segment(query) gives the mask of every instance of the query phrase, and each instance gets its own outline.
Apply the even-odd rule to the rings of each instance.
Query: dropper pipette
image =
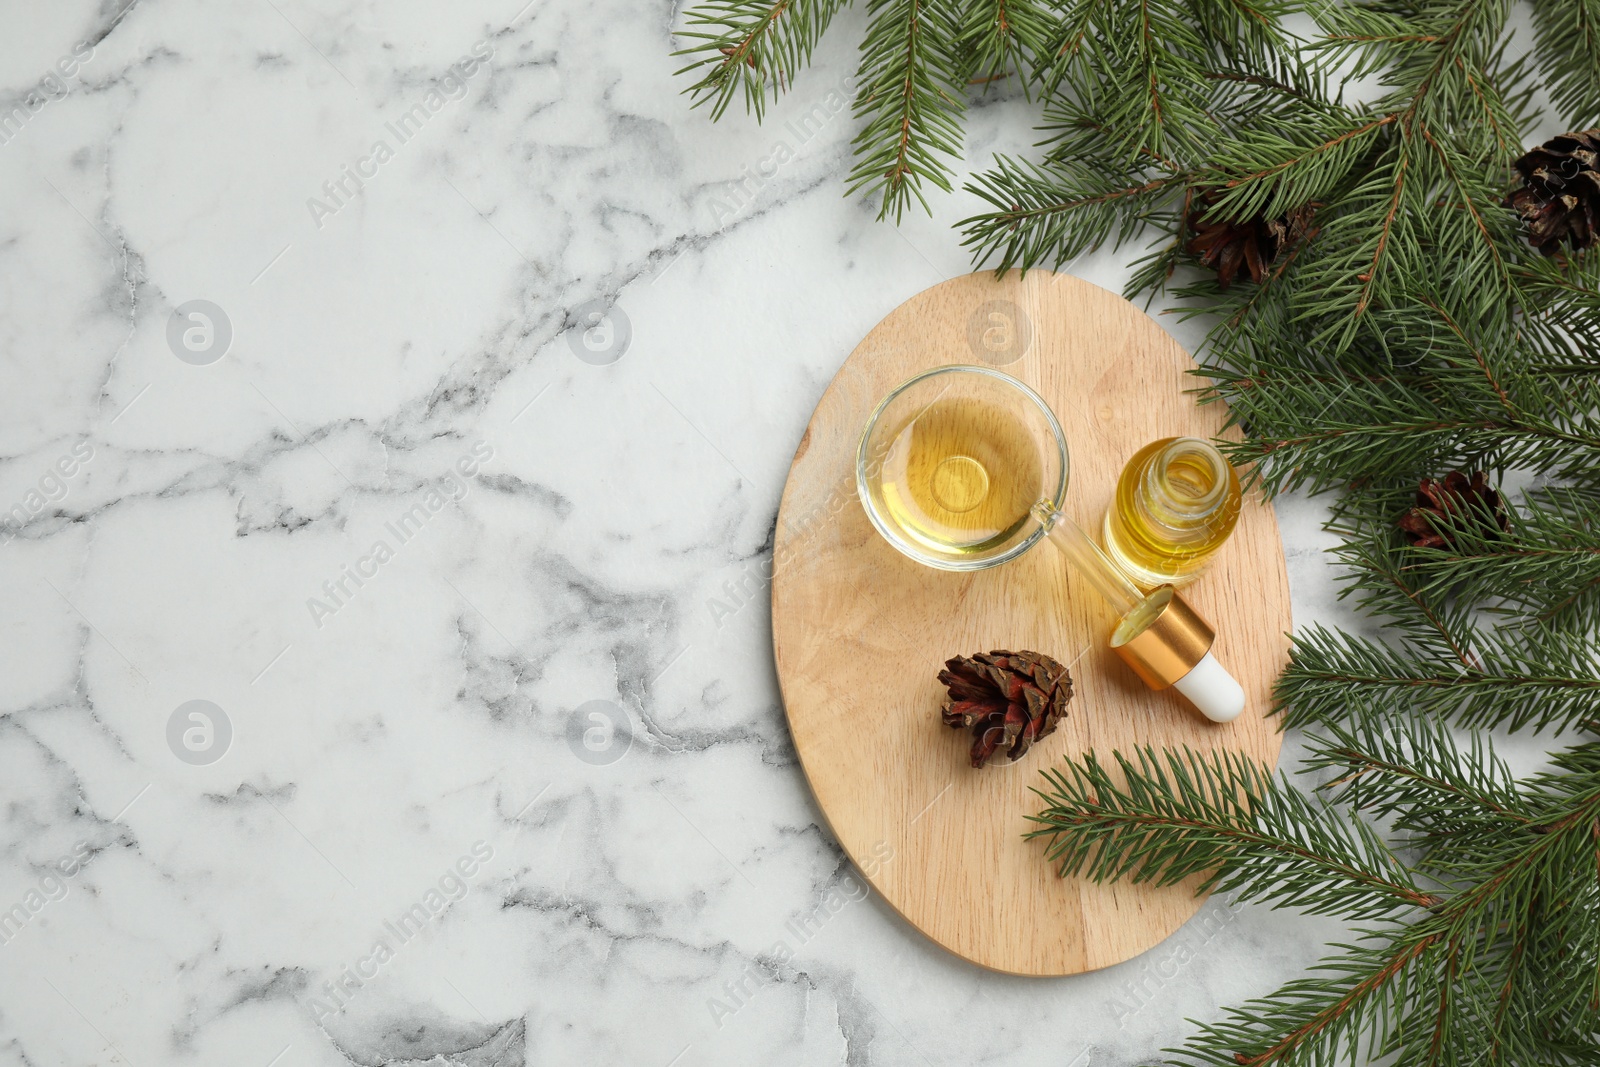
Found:
[[[1110,639],[1113,650],[1153,689],[1176,688],[1213,722],[1227,722],[1237,717],[1245,705],[1242,687],[1211,653],[1215,632],[1169,585],[1160,586],[1147,595],[1140,591],[1081,528],[1050,501],[1041,501],[1031,508],[1032,517],[1043,526],[1049,538],[1114,611],[1119,621]]]

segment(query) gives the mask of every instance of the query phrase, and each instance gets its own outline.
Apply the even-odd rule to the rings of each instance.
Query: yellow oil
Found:
[[[884,511],[907,539],[938,552],[977,555],[1010,538],[1029,518],[1030,507],[1039,500],[1044,458],[1025,425],[999,406],[966,398],[935,401],[900,431],[887,449],[878,477]]]
[[[1243,495],[1235,472],[1213,445],[1193,438],[1166,438],[1151,443],[1132,456],[1119,479],[1114,499],[1106,514],[1104,534],[1108,552],[1133,580],[1148,589],[1163,584],[1182,585],[1197,578],[1235,528]]]
[[[1121,619],[1113,632],[1110,643],[1114,648],[1126,644],[1145,631],[1167,606],[1175,592],[1169,587],[1162,587],[1157,589],[1138,604]]]

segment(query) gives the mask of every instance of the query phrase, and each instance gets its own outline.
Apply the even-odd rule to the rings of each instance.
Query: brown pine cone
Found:
[[[1458,529],[1464,526],[1475,530],[1485,537],[1497,537],[1509,532],[1509,522],[1501,495],[1488,485],[1484,471],[1474,472],[1470,477],[1458,471],[1451,471],[1441,482],[1425,478],[1420,482],[1415,505],[1397,523],[1413,546],[1438,548],[1455,547],[1454,537]]]
[[[1207,216],[1220,198],[1216,191],[1204,190],[1192,197],[1186,223],[1191,233],[1185,247],[1188,252],[1216,271],[1222,287],[1227,288],[1243,268],[1253,282],[1260,283],[1266,275],[1268,266],[1286,249],[1309,236],[1311,232],[1312,210],[1305,206],[1278,218],[1269,219],[1258,216],[1243,222]]]
[[[980,767],[999,752],[1014,760],[1025,754],[1035,741],[1054,732],[1073,694],[1069,671],[1049,656],[1029,651],[1012,652],[1000,650],[949,659],[937,678],[949,689],[941,710],[946,726],[972,731],[971,766]]]
[[[1576,252],[1592,247],[1600,237],[1600,128],[1560,135],[1522,155],[1514,164],[1526,184],[1512,193],[1507,202],[1529,225],[1528,242],[1548,257],[1560,253],[1564,241]]]

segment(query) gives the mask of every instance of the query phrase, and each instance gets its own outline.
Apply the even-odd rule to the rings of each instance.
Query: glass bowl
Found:
[[[972,365],[949,365],[925,371],[900,384],[885,397],[866,422],[858,448],[856,466],[857,491],[871,524],[896,550],[925,565],[949,571],[972,571],[999,565],[1023,554],[1046,535],[1046,529],[1029,512],[1043,500],[1053,509],[1065,498],[1069,475],[1068,449],[1061,425],[1042,397],[1025,383],[997,369]]]

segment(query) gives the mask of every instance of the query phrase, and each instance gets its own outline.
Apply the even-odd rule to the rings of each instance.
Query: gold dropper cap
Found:
[[[1165,689],[1190,673],[1207,655],[1215,640],[1215,631],[1169,584],[1153,591],[1146,600],[1120,622],[1111,638],[1111,647],[1148,686],[1156,690]]]

